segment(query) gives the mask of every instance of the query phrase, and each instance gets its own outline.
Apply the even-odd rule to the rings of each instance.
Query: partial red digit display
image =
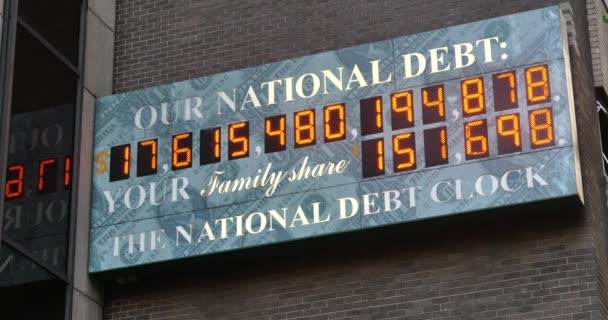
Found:
[[[425,167],[431,167],[448,164],[448,152],[447,129],[446,127],[438,127],[440,128],[429,129],[424,131]]]
[[[445,121],[445,91],[443,85],[438,85],[429,87],[425,88],[422,88],[421,92],[422,98],[422,106],[423,124],[430,124]]]
[[[384,125],[382,111],[382,97],[373,97],[361,100],[360,101],[360,108],[361,130],[361,134],[364,136],[383,132]]]
[[[43,193],[55,192],[57,184],[57,178],[58,168],[56,159],[47,159],[39,162],[38,171],[38,181],[37,188],[38,192]]]
[[[531,141],[531,145],[533,149],[551,146],[555,144],[554,138],[553,119],[552,112],[550,108],[541,109],[535,110],[529,112],[530,135]]]
[[[69,188],[71,186],[72,174],[72,161],[70,156],[66,156],[64,162],[64,177],[63,184],[65,188]]]
[[[532,105],[549,102],[550,100],[550,85],[549,74],[547,65],[539,65],[541,66],[530,67],[525,70],[526,86],[527,97],[528,105]]]
[[[415,133],[404,133],[403,134],[393,135],[393,164],[394,172],[399,172],[412,170],[416,169],[416,154]]]
[[[137,149],[137,177],[151,175],[157,173],[157,161],[158,143],[157,139],[152,139],[139,142]]]
[[[220,126],[215,128],[207,129],[200,131],[200,165],[203,165],[220,162],[221,158],[221,130]]]
[[[496,111],[500,111],[517,108],[518,106],[517,90],[516,81],[516,75],[515,71],[506,72],[493,75],[493,82],[494,104]]]
[[[337,104],[324,107],[324,143],[343,140],[346,138],[345,109],[345,104]]]
[[[522,150],[521,139],[521,135],[519,114],[510,114],[497,117],[496,122],[497,137],[498,153],[502,155],[502,154],[506,154],[520,151]]]
[[[178,170],[192,167],[192,133],[190,132],[173,135],[172,140],[172,170]]]
[[[315,116],[315,109],[309,109],[294,113],[294,142],[296,148],[304,147],[316,144]]]
[[[378,139],[367,140],[362,142],[362,172],[363,178],[367,178],[372,177],[383,175],[385,174],[385,159],[384,142],[383,138],[376,138]]]
[[[477,120],[465,123],[465,152],[467,160],[475,159],[484,158],[489,156],[488,139],[488,134],[487,123],[485,119]]]
[[[130,144],[121,145],[112,147],[110,151],[110,181],[117,181],[121,180],[128,179],[130,175]]]
[[[269,117],[265,119],[265,153],[271,153],[286,150],[286,115],[279,115],[277,116]]]
[[[463,114],[465,117],[482,114],[486,112],[485,101],[484,86],[484,82],[482,76],[477,78],[469,79],[461,81],[461,88],[462,106]]]
[[[413,92],[411,91],[406,91],[402,92],[391,94],[391,118],[392,130],[397,130],[401,129],[410,128],[414,126],[414,115]]]
[[[243,122],[236,123],[229,125],[228,132],[229,130],[228,150],[229,155],[228,160],[232,160],[249,157],[249,124],[248,120]]]
[[[7,172],[5,188],[5,198],[8,199],[20,198],[23,194],[24,167],[23,165],[14,165],[8,167]]]

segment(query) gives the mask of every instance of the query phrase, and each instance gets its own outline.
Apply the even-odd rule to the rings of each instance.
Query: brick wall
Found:
[[[590,38],[594,81],[595,87],[602,87],[608,96],[608,23],[604,22],[604,16],[608,14],[602,0],[587,0],[588,13],[589,17],[589,22]]]
[[[388,319],[605,319],[608,313],[605,297],[608,271],[606,257],[606,199],[597,132],[589,38],[585,1],[572,0],[578,37],[576,41],[580,54],[572,57],[578,122],[586,201],[585,207],[567,206],[563,203],[551,203],[483,212],[277,245],[198,258],[183,262],[123,271],[106,276],[107,289],[105,318],[114,320],[167,319]],[[118,0],[117,6],[114,92],[123,92],[304,55],[385,39],[550,5],[562,1],[446,0],[373,1],[365,0],[306,1],[158,0]]]

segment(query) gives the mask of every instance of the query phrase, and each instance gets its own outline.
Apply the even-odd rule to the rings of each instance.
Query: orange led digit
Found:
[[[249,155],[249,121],[234,123],[229,126],[229,143],[228,148],[229,156],[229,160],[233,160],[248,157]]]
[[[157,173],[157,139],[152,139],[139,142],[137,150],[137,176],[145,176]]]
[[[554,135],[552,113],[551,109],[547,108],[535,110],[529,112],[529,118],[530,130],[531,144],[532,148],[539,148],[554,145]]]
[[[335,141],[344,140],[346,136],[345,134],[346,130],[345,125],[345,108],[344,104],[338,104],[336,105],[326,106],[324,109],[324,141],[326,143]]]
[[[526,69],[525,76],[526,74],[527,95],[528,105],[533,105],[550,101],[550,87],[549,82],[548,69],[547,65],[541,65],[539,66],[531,67]]]
[[[467,160],[471,159],[475,159],[487,157],[489,155],[488,144],[487,124],[485,119],[483,120],[477,120],[469,122],[465,124],[465,152]]]
[[[393,136],[393,153],[394,171],[398,172],[416,169],[416,158],[415,141],[415,137],[414,133],[406,133]]]
[[[269,153],[286,150],[286,116],[284,115],[277,116],[266,118],[265,123],[265,153]]]
[[[510,71],[508,72],[499,73],[493,75],[493,84],[494,102],[494,106],[496,111],[500,111],[517,108],[518,106],[516,80],[516,75],[515,71]]]
[[[296,148],[308,146],[316,144],[315,125],[315,114],[314,109],[308,109],[310,110],[305,110],[294,113],[294,128],[295,132],[294,136],[295,146]]]
[[[519,115],[517,114],[510,114],[497,117],[496,123],[498,152],[501,154],[505,154],[520,151],[522,150],[521,143],[521,135]]]
[[[24,166],[20,165],[14,165],[9,167],[8,166],[5,188],[5,199],[11,199],[16,198],[22,196],[23,192],[24,168]]]
[[[444,91],[444,85],[438,85],[436,86],[429,87],[421,89],[422,98],[423,124],[428,124],[445,121],[445,114]]]
[[[192,132],[176,134],[172,138],[172,170],[178,170],[191,167],[192,163]]]
[[[424,130],[425,167],[432,167],[440,165],[448,164],[448,152],[447,131],[447,127],[441,127],[437,128]]]
[[[121,180],[128,179],[130,175],[130,144],[121,145],[112,147],[110,151],[110,181],[116,181]]]
[[[221,158],[221,130],[220,126],[215,128],[200,130],[200,165],[203,165],[220,162]]]
[[[378,139],[366,140],[362,142],[362,172],[363,178],[375,177],[376,176],[384,175],[385,171],[384,138],[376,138]]]
[[[56,159],[47,159],[43,160],[39,163],[38,174],[38,179],[37,190],[42,193],[51,192],[56,191],[57,170]]]
[[[383,132],[383,125],[382,102],[382,97],[373,97],[360,100],[360,114],[361,134],[364,136]]]
[[[63,183],[66,188],[70,186],[71,182],[71,158],[68,156],[66,156],[64,162],[64,179]]]
[[[469,116],[481,114],[485,113],[485,104],[484,85],[483,78],[479,77],[462,81],[461,85],[462,97],[462,108],[464,116]]]
[[[413,91],[405,91],[397,93],[391,95],[391,119],[392,129],[396,130],[413,127],[414,125],[413,95]]]

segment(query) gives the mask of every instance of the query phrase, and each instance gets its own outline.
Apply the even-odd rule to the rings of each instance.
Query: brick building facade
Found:
[[[574,24],[570,46],[578,123],[579,133],[586,202],[584,207],[547,204],[504,209],[489,216],[482,212],[348,234],[198,258],[179,267],[169,265],[118,272],[106,281],[104,318],[115,320],[138,319],[605,319],[608,315],[608,275],[605,185],[596,117],[594,87],[602,85],[601,57],[591,55],[603,43],[597,38],[605,28],[599,22],[600,13],[588,14],[602,2],[572,0],[571,4]],[[434,1],[119,1],[116,6],[113,94],[207,75],[450,26],[552,5],[560,1],[500,1],[496,0]]]

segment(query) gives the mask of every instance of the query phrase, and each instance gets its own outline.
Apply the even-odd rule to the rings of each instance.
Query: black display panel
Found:
[[[130,175],[130,144],[121,145],[115,146],[110,149],[110,181],[116,181],[128,179]]]
[[[406,171],[413,170],[417,168],[416,146],[415,139],[415,133],[402,133],[404,134],[393,135],[393,168],[394,172],[401,172]]]
[[[537,65],[539,66],[530,67],[525,69],[526,88],[527,98],[528,105],[534,105],[542,103],[546,103],[551,101],[550,83],[548,67],[547,65]]]
[[[494,74],[492,78],[493,80],[494,107],[496,111],[500,111],[518,108],[517,83],[515,70],[506,72]]]
[[[385,174],[385,157],[384,138],[378,138],[376,139],[367,140],[362,142],[362,174],[363,178],[367,178],[372,177],[383,175]]]
[[[217,128],[205,129],[200,131],[200,165],[203,165],[220,162],[221,158],[221,127],[215,127]]]
[[[415,125],[414,118],[414,107],[413,90],[391,94],[391,122],[392,130],[397,130],[401,129],[410,128]]]
[[[421,89],[423,124],[430,124],[445,121],[445,92],[444,85],[441,84],[424,88]]]
[[[499,155],[522,151],[521,136],[521,124],[519,114],[510,114],[497,117],[496,121],[497,143]]]
[[[545,108],[541,109],[535,110],[529,112],[530,136],[530,140],[532,148],[535,149],[555,145],[555,137],[553,123],[553,114],[551,108]]]
[[[461,95],[462,107],[463,115],[466,117],[483,114],[486,112],[486,105],[484,87],[484,82],[483,77],[476,77],[478,78],[467,79],[461,81]]]
[[[364,136],[383,132],[384,124],[382,112],[382,97],[373,97],[361,100],[360,99],[360,104],[361,134]]]
[[[447,129],[446,127],[445,127],[441,127],[437,128],[424,130],[424,139],[425,161],[425,167],[432,167],[446,164],[449,162],[448,157]]]
[[[192,132],[183,133],[172,136],[172,170],[178,170],[192,167]]]
[[[269,117],[265,119],[265,153],[271,153],[280,151],[284,151],[286,148],[286,115],[276,115],[278,116]]]
[[[487,122],[484,118],[480,120],[476,120],[465,123],[464,129],[465,133],[465,154],[467,160],[485,158],[489,156],[488,133]]]
[[[157,171],[158,159],[157,161],[158,145],[158,139],[152,139],[139,142],[137,146],[137,176],[145,176],[155,174]]]
[[[228,153],[229,151],[228,159],[232,160],[249,157],[249,122],[247,121],[242,122],[234,123],[228,126],[229,137],[228,142]]]
[[[295,148],[310,146],[316,144],[315,113],[315,109],[308,109],[294,113],[294,144]]]
[[[345,115],[346,113],[344,104],[334,104],[336,105],[325,106],[323,110],[324,112],[324,141],[325,143],[343,140],[346,138],[346,128]]]

